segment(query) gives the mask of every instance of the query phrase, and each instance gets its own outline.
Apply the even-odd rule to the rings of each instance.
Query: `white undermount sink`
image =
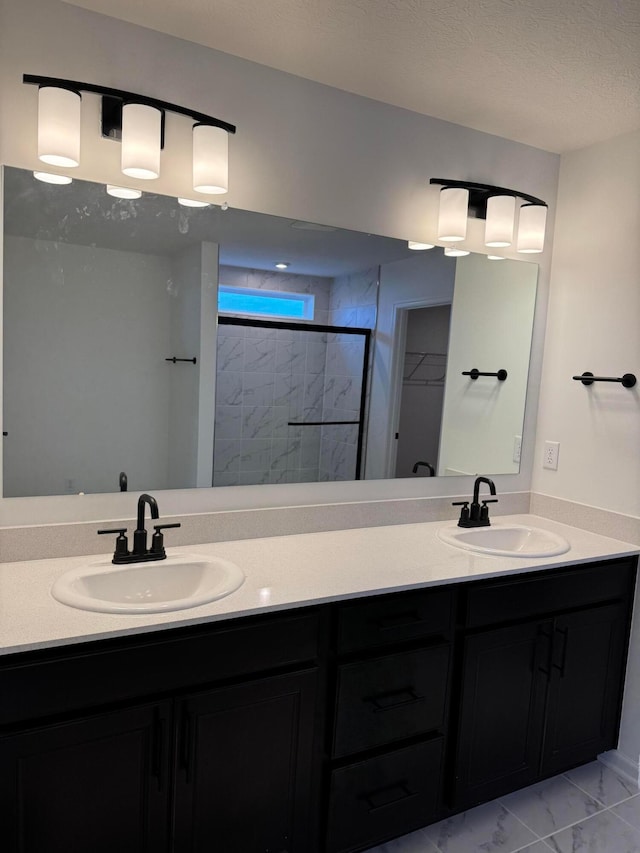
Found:
[[[437,535],[444,542],[455,547],[488,555],[530,558],[556,556],[569,551],[571,546],[562,536],[547,530],[526,525],[498,523],[494,526],[475,528],[447,527],[438,530]]]
[[[116,566],[106,559],[69,571],[56,580],[51,589],[52,596],[62,603],[79,609],[110,613],[139,614],[178,610],[195,607],[229,595],[238,589],[245,580],[245,575],[238,566],[227,560],[188,554],[172,555],[161,561]]]

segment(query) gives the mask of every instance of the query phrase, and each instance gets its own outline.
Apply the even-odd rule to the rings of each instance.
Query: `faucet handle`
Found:
[[[167,529],[181,527],[181,523],[170,523],[166,524],[153,525],[155,531],[152,537],[151,553],[155,555],[162,555],[161,559],[166,556],[164,545],[164,538],[161,531]]]
[[[127,557],[129,555],[128,546],[128,542],[126,534],[127,532],[127,528],[118,528],[116,529],[104,529],[96,531],[99,535],[110,534],[118,534],[115,542],[114,561],[115,562],[117,558]]]
[[[452,506],[461,506],[462,508],[460,513],[460,517],[458,522],[458,526],[467,526],[470,518],[469,501],[452,502]]]

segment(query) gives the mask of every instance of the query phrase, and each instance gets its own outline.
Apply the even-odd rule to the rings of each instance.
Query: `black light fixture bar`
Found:
[[[122,104],[132,102],[153,107],[163,112],[170,112],[185,116],[199,123],[220,128],[231,134],[236,134],[236,126],[217,118],[167,102],[128,91],[110,88],[82,82],[35,75],[23,74],[23,83],[40,86],[50,86],[80,92],[85,92],[102,96],[105,99],[115,99]]]
[[[430,184],[442,186],[444,188],[460,188],[469,190],[469,209],[479,218],[486,219],[487,200],[492,196],[509,196],[522,199],[529,204],[544,206],[548,206],[543,200],[523,192],[487,184],[468,181],[453,180],[441,178],[430,178]]]
[[[596,382],[607,382],[620,383],[626,388],[631,388],[635,386],[637,381],[636,376],[630,373],[626,373],[621,377],[610,377],[594,376],[590,371],[584,371],[582,375],[572,377],[572,380],[581,381],[583,385],[588,386]]]

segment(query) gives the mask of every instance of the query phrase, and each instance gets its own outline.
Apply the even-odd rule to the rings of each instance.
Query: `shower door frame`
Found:
[[[371,338],[372,330],[367,328],[359,327],[335,326],[322,324],[295,322],[280,320],[253,319],[248,317],[234,317],[218,314],[217,319],[218,325],[228,325],[323,333],[346,334],[364,337],[363,365],[359,413],[359,419],[355,421],[324,421],[288,422],[290,426],[358,425],[355,480],[360,480],[362,473],[362,456],[364,441],[364,428],[365,424]]]

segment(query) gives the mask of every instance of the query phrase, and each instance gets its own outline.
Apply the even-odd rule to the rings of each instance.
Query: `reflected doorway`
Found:
[[[404,352],[398,426],[395,476],[400,478],[418,476],[432,476],[437,473],[451,312],[451,304],[406,309],[405,316]]]

